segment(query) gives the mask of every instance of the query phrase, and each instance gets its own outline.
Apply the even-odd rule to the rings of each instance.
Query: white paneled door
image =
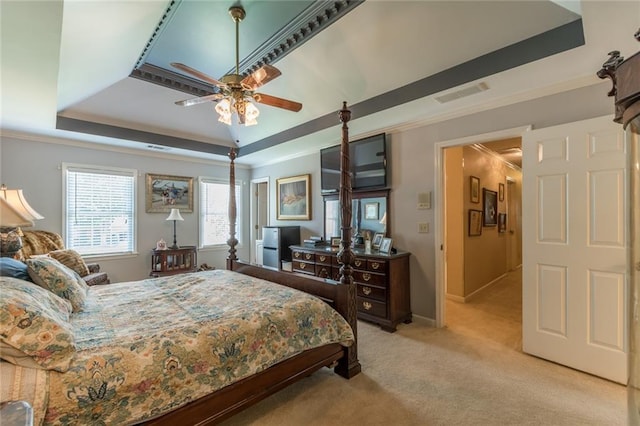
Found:
[[[627,152],[621,126],[612,122],[610,116],[527,132],[523,138],[523,349],[527,353],[624,384],[627,380],[628,327],[627,308],[629,271],[628,264],[628,183]]]

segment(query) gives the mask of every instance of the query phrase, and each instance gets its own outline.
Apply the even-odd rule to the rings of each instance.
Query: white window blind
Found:
[[[136,247],[135,238],[135,193],[137,172],[133,170],[110,168],[94,168],[87,166],[63,165],[65,194],[64,213],[65,240],[66,247],[74,249],[83,255],[101,255],[126,254],[134,252]]]
[[[199,187],[200,191],[200,247],[226,245],[229,238],[229,220],[228,216],[229,198],[229,183],[226,181],[208,178],[200,178]],[[236,239],[242,241],[241,234],[241,192],[242,182],[236,181],[235,191],[236,197],[237,214],[236,219]]]

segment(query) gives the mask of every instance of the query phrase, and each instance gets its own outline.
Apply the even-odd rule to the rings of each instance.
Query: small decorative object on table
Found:
[[[165,250],[167,249],[167,245],[164,239],[162,239],[158,241],[156,245],[156,250]]]

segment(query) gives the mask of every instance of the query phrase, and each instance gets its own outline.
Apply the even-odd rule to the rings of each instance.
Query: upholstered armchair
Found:
[[[28,231],[23,230],[23,246],[16,256],[19,260],[25,260],[31,256],[47,254],[59,260],[66,264],[70,262],[76,264],[71,268],[77,271],[88,285],[98,285],[110,283],[107,273],[100,271],[100,265],[96,263],[86,263],[78,256],[76,252],[64,249],[64,242],[61,235],[53,232],[40,230]]]

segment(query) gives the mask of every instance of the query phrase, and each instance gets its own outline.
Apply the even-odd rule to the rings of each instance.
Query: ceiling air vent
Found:
[[[155,145],[148,144],[150,145],[147,145],[147,148],[151,150],[162,151],[168,151],[172,149],[170,147]]]
[[[466,87],[444,95],[435,97],[435,100],[441,103],[445,103],[468,96],[488,90],[489,88],[487,84],[483,82]]]

